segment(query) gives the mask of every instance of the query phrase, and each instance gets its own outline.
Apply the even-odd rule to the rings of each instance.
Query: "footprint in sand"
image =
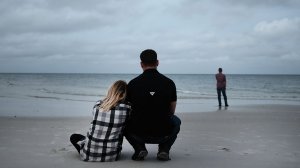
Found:
[[[230,149],[225,147],[224,147],[218,150],[229,152],[230,152]]]
[[[50,150],[54,153],[63,152],[67,152],[69,150],[67,148],[63,147],[64,148],[54,149]]]

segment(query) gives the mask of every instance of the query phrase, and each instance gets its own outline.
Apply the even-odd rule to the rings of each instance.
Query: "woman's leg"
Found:
[[[217,89],[218,101],[220,107],[222,103],[221,100],[221,89]]]
[[[70,141],[76,149],[78,152],[79,154],[80,152],[80,147],[77,143],[79,142],[77,141],[81,141],[85,139],[85,136],[84,136],[80,134],[72,134],[70,137]]]
[[[226,88],[222,89],[222,93],[224,98],[225,106],[228,106],[227,100],[226,89],[224,89]]]

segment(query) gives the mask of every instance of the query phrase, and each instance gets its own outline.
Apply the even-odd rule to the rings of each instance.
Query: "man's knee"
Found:
[[[175,115],[174,114],[171,118],[173,129],[173,131],[171,132],[178,134],[180,130],[181,120],[179,119],[180,118]]]
[[[179,128],[181,124],[181,120],[175,115],[174,114],[171,118],[172,124],[175,126],[179,126]]]

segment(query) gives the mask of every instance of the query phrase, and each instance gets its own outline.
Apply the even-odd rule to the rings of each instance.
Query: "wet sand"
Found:
[[[84,162],[80,160],[78,154],[73,146],[69,143],[69,136],[73,133],[78,133],[85,134],[89,127],[90,117],[84,117],[0,117],[0,159],[1,167],[6,168],[19,168],[23,167],[40,168],[66,167],[67,168],[120,167],[124,168],[145,167],[170,167],[174,168],[191,167],[224,168],[251,168],[255,167],[264,168],[295,168],[300,166],[300,106],[296,105],[249,105],[245,106],[239,106],[217,109],[213,112],[191,113],[177,113],[182,121],[181,131],[170,153],[171,161],[163,162],[156,160],[157,145],[147,145],[149,153],[145,161],[140,162],[132,161],[131,157],[133,150],[126,140],[124,142],[121,160],[114,162],[108,162],[104,163],[96,162]]]

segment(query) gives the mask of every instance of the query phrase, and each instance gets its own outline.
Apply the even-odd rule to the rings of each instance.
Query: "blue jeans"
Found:
[[[180,130],[181,120],[175,115],[174,114],[171,118],[172,126],[172,130],[170,135],[162,137],[148,137],[136,135],[126,131],[125,136],[128,141],[133,147],[136,152],[138,152],[142,150],[146,150],[145,144],[147,143],[150,144],[159,144],[159,151],[169,152],[177,137],[177,133],[178,134]]]
[[[225,106],[229,106],[228,105],[227,101],[226,88],[220,88],[222,89],[217,89],[218,99],[219,106],[221,106],[222,105],[221,100],[221,92],[224,98]]]

